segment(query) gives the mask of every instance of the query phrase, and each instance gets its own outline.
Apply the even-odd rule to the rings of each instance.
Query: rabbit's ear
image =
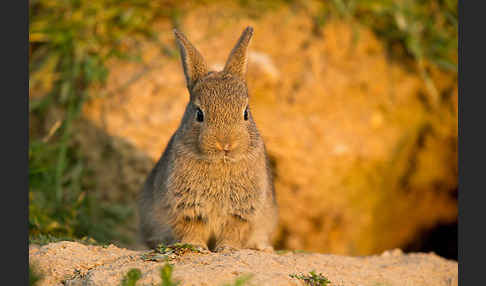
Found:
[[[229,56],[225,66],[224,71],[240,77],[241,79],[245,79],[247,69],[248,53],[247,53],[250,40],[253,34],[253,28],[249,26],[244,30],[237,43],[231,52]]]
[[[201,78],[208,73],[208,69],[206,64],[202,56],[198,51],[185,36],[185,35],[178,31],[179,30],[174,29],[173,31],[176,37],[176,41],[178,45],[180,51],[184,73],[186,78],[186,83],[189,90],[191,90],[197,80]]]

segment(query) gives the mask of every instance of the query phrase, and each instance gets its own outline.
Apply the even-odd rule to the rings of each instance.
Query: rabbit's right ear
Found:
[[[180,51],[184,73],[186,78],[186,83],[190,92],[196,82],[201,78],[208,73],[208,69],[206,64],[200,53],[198,51],[189,41],[182,33],[175,29],[174,28],[174,33],[176,37],[176,41]]]
[[[245,79],[247,69],[248,55],[248,46],[253,34],[253,28],[249,25],[243,32],[240,37],[238,41],[231,52],[224,68],[224,71],[240,77],[241,79]]]

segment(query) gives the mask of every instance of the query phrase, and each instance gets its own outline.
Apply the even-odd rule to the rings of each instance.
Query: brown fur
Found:
[[[146,180],[139,201],[142,235],[148,247],[155,247],[160,243],[184,242],[218,251],[235,248],[251,248],[263,250],[271,250],[270,240],[277,224],[278,216],[273,183],[264,144],[259,134],[250,112],[248,112],[248,120],[244,120],[244,114],[248,104],[248,92],[245,78],[247,61],[247,48],[254,29],[248,27],[243,33],[230,55],[223,71],[210,73],[200,54],[181,32],[174,31],[180,51],[190,99],[179,127],[170,140],[162,156]],[[197,107],[202,110],[204,117],[203,122],[196,121]]]

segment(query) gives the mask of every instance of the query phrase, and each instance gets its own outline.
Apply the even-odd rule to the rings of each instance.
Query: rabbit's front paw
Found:
[[[180,243],[190,245],[193,249],[200,253],[210,253],[209,249],[208,249],[207,245],[206,245],[202,243],[192,242],[184,240]]]

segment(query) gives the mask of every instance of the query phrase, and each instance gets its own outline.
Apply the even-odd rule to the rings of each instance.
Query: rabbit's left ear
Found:
[[[244,80],[246,76],[248,56],[248,46],[251,38],[253,34],[253,28],[249,26],[244,30],[237,43],[231,52],[229,56],[225,66],[224,71],[237,76]]]

